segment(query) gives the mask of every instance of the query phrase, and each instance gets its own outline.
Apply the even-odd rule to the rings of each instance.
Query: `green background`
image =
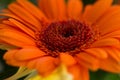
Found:
[[[17,67],[13,67],[6,64],[5,63],[3,59],[2,58],[2,57],[6,51],[4,50],[0,50],[0,80],[4,80],[4,78],[6,78],[12,75],[16,72],[18,68]],[[96,72],[94,72],[90,71],[90,80],[120,80],[120,74],[116,74],[110,73],[100,70]],[[0,10],[7,7],[7,5],[16,0],[0,0]],[[90,3],[94,3],[95,0],[83,0],[83,1],[85,5]],[[29,0],[32,2],[35,4],[36,4],[36,0]],[[118,0],[114,0],[114,3],[112,4],[117,4]],[[22,78],[18,80],[24,80]]]

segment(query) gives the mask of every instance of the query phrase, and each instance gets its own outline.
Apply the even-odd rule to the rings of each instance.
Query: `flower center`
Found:
[[[72,20],[67,21],[55,22],[54,22],[47,26],[47,28],[46,28],[39,34],[39,38],[38,41],[41,42],[41,46],[39,42],[38,46],[40,47],[43,46],[47,49],[53,52],[65,52],[72,51],[77,50],[75,49],[82,50],[84,48],[88,47],[88,44],[92,42],[93,42],[94,38],[94,34],[90,27],[78,21]]]

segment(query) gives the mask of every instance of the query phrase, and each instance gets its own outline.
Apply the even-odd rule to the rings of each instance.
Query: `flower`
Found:
[[[29,69],[34,69],[38,71],[39,75],[46,76],[50,74],[59,66],[62,64],[66,66],[68,72],[73,75],[74,80],[89,80],[89,69],[93,71],[100,69],[115,73],[120,73],[120,22],[120,6],[118,5],[112,5],[113,0],[98,0],[93,4],[87,5],[84,10],[83,7],[83,3],[79,0],[68,0],[67,5],[64,0],[38,0],[39,8],[35,6],[27,0],[17,0],[17,1],[13,3],[8,6],[8,9],[3,10],[3,13],[0,14],[2,16],[7,16],[5,17],[0,19],[0,40],[1,46],[8,49],[9,50],[5,53],[4,58],[9,65],[17,66],[19,67],[23,67],[23,66]]]

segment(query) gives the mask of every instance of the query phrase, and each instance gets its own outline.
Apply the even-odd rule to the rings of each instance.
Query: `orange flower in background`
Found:
[[[0,22],[0,40],[1,46],[8,47],[6,48],[10,47],[10,49],[5,53],[4,58],[9,65],[17,66],[19,67],[23,66],[29,69],[36,69],[40,75],[46,76],[48,75],[52,72],[61,64],[65,65],[69,73],[73,75],[74,79],[75,80],[89,80],[89,69],[93,71],[100,69],[115,73],[120,73],[120,17],[120,6],[118,5],[112,5],[113,0],[100,0],[96,1],[93,5],[89,5],[85,6],[85,8],[83,11],[83,3],[79,0],[68,0],[67,5],[64,0],[38,0],[39,8],[35,6],[27,0],[17,0],[17,1],[13,3],[8,6],[8,9],[3,10],[3,13],[0,14],[1,16],[5,16],[7,17],[1,19]]]

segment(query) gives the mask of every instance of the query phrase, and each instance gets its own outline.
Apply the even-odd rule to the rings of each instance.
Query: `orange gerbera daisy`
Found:
[[[69,73],[73,75],[74,79],[75,80],[89,80],[89,74],[88,69],[95,71],[99,69],[102,69],[111,72],[116,73],[120,73],[120,17],[120,6],[118,5],[112,5],[113,0],[100,0],[96,1],[93,5],[87,5],[83,11],[83,5],[81,1],[79,0],[68,0],[67,5],[64,0],[38,0],[39,6],[39,8],[35,6],[27,0],[17,0],[17,1],[13,3],[8,6],[8,9],[3,10],[3,13],[0,14],[2,16],[6,16],[5,18],[1,18],[0,23],[0,43],[6,47],[4,48],[12,46],[12,49],[10,49],[5,53],[4,58],[8,64],[19,67],[24,66],[28,68],[29,69],[36,69],[40,75],[41,75],[45,76],[49,74],[61,64],[65,65],[66,66]]]

